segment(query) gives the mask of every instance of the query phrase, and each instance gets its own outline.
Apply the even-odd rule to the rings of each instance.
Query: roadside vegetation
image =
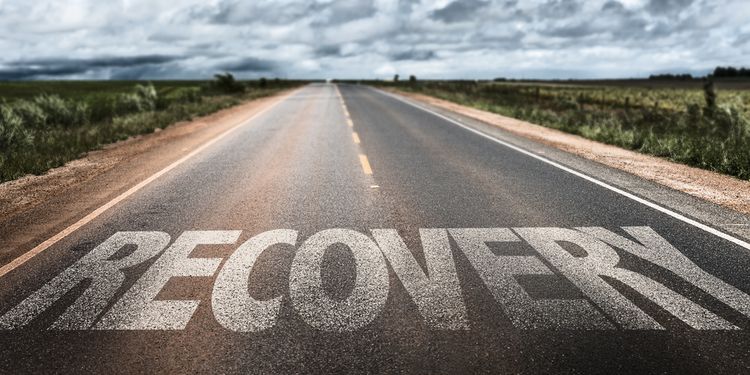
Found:
[[[109,82],[105,81],[45,82],[0,82],[0,182],[15,179],[27,174],[41,174],[102,146],[134,135],[152,132],[178,122],[209,114],[251,99],[269,95],[300,84],[300,82],[279,80],[236,81],[230,73],[217,75],[213,81]]]
[[[678,76],[673,85],[667,85],[663,82],[653,86],[644,81],[627,83],[605,82],[518,82],[499,80],[492,82],[458,81],[380,82],[375,84],[428,95],[568,132],[594,140],[670,159],[678,162],[735,176],[745,180],[750,179],[750,89],[724,89],[724,80],[694,80]],[[728,87],[743,87],[743,82],[725,82]]]

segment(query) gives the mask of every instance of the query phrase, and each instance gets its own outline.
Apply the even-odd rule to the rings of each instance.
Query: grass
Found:
[[[238,104],[244,101],[273,94],[283,89],[299,85],[300,81],[266,81],[234,82],[232,77],[230,90],[214,82],[202,81],[159,81],[151,83],[143,82],[98,81],[50,82],[0,82],[0,182],[11,180],[30,174],[40,174],[80,157],[87,152],[134,135],[149,133],[178,122],[209,114]]]
[[[734,89],[723,89],[722,81],[718,81],[716,99],[710,102],[700,80],[686,82],[676,82],[672,87],[662,82],[655,84],[610,81],[582,82],[485,82],[463,81],[427,81],[415,83],[396,83],[378,82],[377,84],[428,95],[575,134],[594,140],[666,158],[678,162],[731,175],[746,180],[750,179],[750,93],[747,83],[733,81],[725,85]]]

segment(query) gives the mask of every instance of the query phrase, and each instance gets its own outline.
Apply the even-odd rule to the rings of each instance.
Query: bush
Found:
[[[88,104],[84,102],[77,102],[72,105],[72,125],[76,126],[80,126],[87,125],[91,116]]]
[[[200,89],[196,88],[180,88],[171,93],[164,98],[168,103],[196,103],[202,100]]]
[[[239,93],[245,91],[245,86],[237,82],[232,74],[227,72],[223,74],[216,74],[214,81],[211,82],[210,87],[214,89],[223,93]]]
[[[158,95],[153,85],[150,84],[145,86],[141,85],[136,85],[134,91],[131,93],[120,94],[117,98],[115,106],[115,115],[123,115],[156,110],[157,107]]]
[[[156,109],[156,104],[158,99],[158,95],[156,90],[152,84],[144,85],[136,85],[135,89],[135,93],[141,100],[141,111],[152,111]]]
[[[26,127],[40,129],[47,127],[47,115],[42,108],[33,102],[25,100],[21,100],[13,104],[13,111],[19,116]]]
[[[7,160],[15,154],[33,145],[33,134],[23,126],[23,119],[19,116],[7,105],[0,105],[0,166],[3,166]],[[0,178],[5,179],[5,167],[0,170]]]
[[[44,94],[34,98],[34,102],[46,115],[46,125],[69,127],[75,125],[75,115],[70,104],[60,97],[56,95],[50,95]]]
[[[101,95],[96,95],[86,98],[86,102],[89,108],[89,123],[95,123],[107,122],[109,121],[118,114],[118,106],[119,96],[110,94],[99,94]]]
[[[144,108],[144,104],[142,98],[138,94],[134,93],[128,93],[126,94],[120,94],[117,99],[115,111],[116,115],[125,115],[131,113],[142,112]]]

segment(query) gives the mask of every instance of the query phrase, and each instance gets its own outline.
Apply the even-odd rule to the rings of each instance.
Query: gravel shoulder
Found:
[[[660,158],[643,154],[590,140],[557,130],[469,107],[425,95],[395,90],[390,90],[408,98],[489,124],[509,132],[579,156],[632,174],[670,188],[750,216],[750,182],[714,172],[684,165]]]

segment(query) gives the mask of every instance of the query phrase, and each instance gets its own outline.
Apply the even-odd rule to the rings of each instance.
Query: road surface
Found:
[[[659,373],[740,373],[750,371],[750,274],[750,253],[746,241],[634,196],[619,188],[461,126],[446,118],[370,87],[318,84],[302,88],[143,183],[132,181],[133,188],[102,209],[79,213],[83,221],[16,263],[29,249],[19,249],[6,264],[0,282],[0,372],[94,372],[103,373],[178,372],[265,373],[332,372]]]

